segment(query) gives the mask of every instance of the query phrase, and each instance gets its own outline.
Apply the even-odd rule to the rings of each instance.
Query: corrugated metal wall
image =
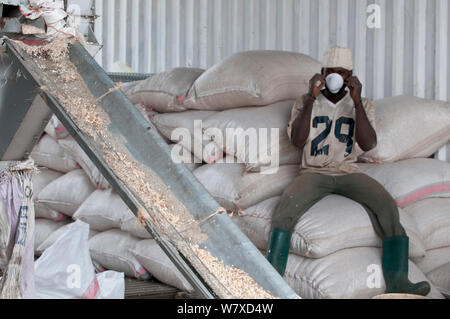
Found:
[[[356,74],[364,85],[364,95],[369,98],[376,99],[404,93],[426,98],[450,101],[450,82],[447,75],[450,63],[449,33],[450,4],[448,0],[95,0],[95,13],[101,16],[95,23],[95,32],[100,42],[104,44],[104,48],[98,60],[106,70],[111,70],[114,62],[120,61],[132,67],[134,71],[154,73],[178,66],[191,66],[207,68],[235,52],[256,49],[270,49],[295,51],[307,54],[319,60],[328,46],[333,45],[347,46],[353,50]],[[381,10],[381,28],[368,28],[367,21],[373,12],[367,12],[372,4],[378,5]]]

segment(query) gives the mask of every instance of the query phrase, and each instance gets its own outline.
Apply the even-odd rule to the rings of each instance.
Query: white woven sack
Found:
[[[254,173],[245,173],[245,164],[239,164],[217,163],[213,164],[204,165],[194,171],[194,175],[212,196],[227,210],[234,211],[245,209],[257,203],[275,196],[281,195],[286,187],[298,176],[299,170],[298,165],[287,165],[279,167],[278,171],[272,174]]]
[[[427,278],[441,291],[445,291],[448,296],[450,293],[450,262],[434,270],[427,274]]]
[[[450,140],[450,103],[436,100],[428,100],[417,97],[404,95],[373,101],[375,109],[378,144],[376,148],[362,155],[360,160],[371,162],[393,162],[405,159],[416,158],[426,158],[432,155]]]
[[[183,291],[191,292],[195,291],[176,267],[170,260],[159,246],[154,239],[149,239],[138,242],[132,250],[133,254],[150,273],[157,279],[163,283],[177,288]]]
[[[56,231],[60,228],[69,223],[70,223],[70,220],[68,219],[63,220],[59,221],[55,221],[47,219],[41,218],[37,218],[35,221],[35,239],[34,246],[35,252],[37,255],[37,250],[40,245],[48,238],[50,237],[52,233]]]
[[[198,122],[198,126],[195,126],[197,121],[203,121],[208,117],[216,113],[211,111],[185,111],[187,112],[175,113],[159,114],[152,117],[151,120],[161,134],[173,142],[183,146],[197,157],[207,163],[213,163],[223,157],[223,151],[208,137],[203,135],[201,122]]]
[[[122,221],[120,225],[120,229],[125,232],[130,234],[131,235],[140,239],[151,239],[152,237],[148,231],[146,229],[139,221],[137,217],[133,214],[132,215]]]
[[[99,170],[79,145],[71,136],[59,140],[58,143],[63,147],[66,152],[70,154],[86,173],[93,184],[99,189],[106,189],[111,187],[110,185]]]
[[[229,155],[234,156],[247,165],[247,170],[254,170],[263,166],[267,167],[279,165],[300,164],[301,160],[301,152],[298,148],[291,144],[287,134],[287,127],[291,115],[291,111],[295,101],[291,100],[287,100],[262,107],[248,107],[229,110],[217,113],[209,117],[204,121],[203,126],[204,132],[208,136],[225,152]]]
[[[202,165],[202,160],[198,158],[188,150],[182,146],[178,144],[170,144],[169,146],[171,150],[171,152],[172,160],[176,163],[184,163],[185,165],[191,172],[198,168]]]
[[[415,221],[423,239],[425,247],[427,250],[450,246],[450,198],[431,198],[427,199],[421,200],[410,205],[404,209],[406,213],[410,215]]]
[[[321,64],[310,56],[294,52],[263,50],[249,51],[236,53],[226,58],[203,73],[194,83],[185,102],[186,108],[209,110],[221,110],[246,106],[268,105],[282,100],[295,99],[306,93],[309,87],[309,82],[313,75],[320,72]]]
[[[425,257],[411,258],[421,270],[423,273],[427,274],[440,267],[445,264],[450,262],[450,246],[445,247],[429,250],[427,250]]]
[[[151,275],[148,272],[136,258],[132,253],[131,250],[139,241],[139,239],[117,229],[113,229],[97,234],[89,240],[89,246],[92,259],[103,267],[107,269],[125,273],[129,277],[145,280],[149,279]]]
[[[60,177],[49,184],[39,193],[38,202],[41,203],[54,210],[62,213],[68,216],[72,216],[80,206],[95,189],[88,177],[82,169],[77,169]]]
[[[336,195],[329,195],[308,210],[297,223],[291,239],[291,245],[290,249],[292,253],[312,258],[320,258],[343,249],[357,247],[382,247],[382,241],[374,230],[369,217],[364,208],[359,204],[350,199]],[[255,245],[258,249],[266,249],[268,244],[272,222],[280,197],[274,197],[257,204],[233,216],[233,220]],[[410,216],[399,210],[400,220],[410,240],[410,246],[409,255],[418,257],[425,255],[424,245],[415,223]]]
[[[142,104],[150,107],[156,111],[164,113],[169,112],[177,112],[186,110],[183,104],[189,90],[194,82],[204,71],[203,69],[182,67],[178,67],[158,74],[150,77],[125,90],[125,93],[132,103],[137,104]]]
[[[362,247],[342,250],[335,253],[319,259],[313,259],[290,254],[288,260],[284,279],[300,297],[307,299],[368,299],[384,293],[386,288],[381,267],[381,249],[375,248]],[[413,283],[421,281],[427,280],[424,274],[419,270],[415,264],[409,261],[409,278]],[[431,290],[427,297],[435,299],[443,299],[443,297],[432,284]]]
[[[64,225],[60,227],[54,231],[37,247],[35,251],[37,255],[41,255],[44,251],[55,243],[69,228],[72,223],[73,222],[69,222],[69,223]],[[88,240],[97,234],[98,234],[98,232],[93,230],[89,229],[89,233]]]
[[[426,159],[411,159],[400,161],[395,163],[377,164],[358,164],[362,171],[382,184],[396,201],[399,207],[404,207],[418,200],[431,197],[450,197],[450,163],[428,158]]]
[[[36,218],[45,218],[57,221],[64,219],[65,215],[51,209],[47,207],[43,204],[38,201],[38,196],[42,189],[53,181],[62,176],[63,174],[59,172],[49,169],[41,167],[35,174],[33,177],[33,191],[34,195],[33,198]]]
[[[69,132],[67,130],[58,119],[54,114],[51,118],[44,131],[46,133],[53,138],[57,140],[57,139],[61,139],[66,137],[69,136]]]
[[[106,190],[96,190],[88,197],[86,199],[77,210],[73,216],[74,220],[81,220],[86,223],[89,224],[91,229],[99,231],[103,231],[115,228],[120,229],[122,220],[128,219],[129,217],[134,215],[118,194],[111,189]]]
[[[77,164],[70,154],[65,151],[57,142],[57,141],[50,136],[46,134],[42,136],[42,137],[29,156],[34,159],[36,165],[45,167],[64,173],[71,171],[77,168]]]

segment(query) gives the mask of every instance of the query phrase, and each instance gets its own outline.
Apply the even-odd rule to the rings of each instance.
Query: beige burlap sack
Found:
[[[158,112],[166,113],[167,112],[177,112],[186,110],[183,104],[189,90],[194,82],[204,71],[204,69],[179,67],[181,68],[175,68],[150,77],[147,79],[139,82],[129,88],[125,89],[125,93],[132,103],[137,104],[142,104],[151,108]]]
[[[202,165],[202,160],[198,158],[187,149],[182,146],[183,145],[174,144],[170,144],[169,146],[171,150],[171,156],[172,160],[176,163],[184,163],[185,165],[191,172],[198,168]]]
[[[320,73],[321,64],[310,56],[294,52],[263,50],[242,52],[231,55],[206,71],[195,81],[184,104],[188,109],[221,110],[245,106],[268,105],[282,100],[295,99],[307,92],[310,80],[314,74]]]
[[[64,215],[47,207],[43,204],[38,202],[38,197],[40,192],[49,184],[64,174],[47,168],[41,167],[38,172],[34,174],[33,181],[33,198],[35,210],[35,214],[36,218],[45,218],[57,221],[63,219]]]
[[[70,219],[66,219],[59,221],[55,221],[43,218],[37,218],[35,222],[35,237],[34,246],[35,252],[37,255],[38,248],[41,244],[51,236],[51,234],[58,230],[60,228],[70,223]]]
[[[136,258],[131,251],[139,241],[139,239],[117,229],[112,229],[98,234],[92,237],[89,241],[89,247],[92,259],[97,263],[106,269],[120,272],[124,272],[127,276],[143,280],[149,279],[151,276],[148,272]]]
[[[427,278],[441,291],[445,291],[448,296],[450,293],[450,262],[449,262],[445,264],[427,274]]]
[[[110,185],[103,175],[88,156],[83,150],[79,144],[75,140],[75,139],[70,136],[63,139],[58,140],[59,145],[69,154],[70,154],[86,173],[91,181],[97,188],[104,189],[110,188]]]
[[[154,239],[149,239],[147,240],[139,241],[131,251],[138,260],[154,277],[163,283],[177,288],[183,291],[193,292],[193,288],[167,256]]]
[[[152,117],[151,120],[161,134],[171,141],[180,145],[191,152],[196,158],[201,159],[207,163],[213,163],[224,156],[222,149],[215,144],[209,137],[203,134],[202,126],[205,119],[217,112],[210,111],[185,111],[187,112],[159,114]]]
[[[133,236],[140,239],[151,239],[152,237],[145,227],[139,222],[138,218],[134,215],[130,216],[122,221],[120,225],[120,229],[124,232],[128,233]]]
[[[118,194],[111,189],[106,190],[96,190],[90,194],[73,215],[74,220],[80,220],[90,225],[90,229],[98,231],[105,231],[114,228],[119,229],[123,220],[130,218],[134,215]]]
[[[72,216],[81,205],[95,189],[94,185],[91,182],[88,177],[82,169],[77,169],[60,177],[49,184],[39,193],[38,202],[55,211],[60,212],[68,216]]]
[[[358,164],[362,171],[383,185],[396,201],[399,207],[404,207],[411,204],[420,199],[435,197],[450,197],[450,163],[428,158],[426,159],[409,159],[393,163],[377,164]]]
[[[450,198],[430,198],[428,199],[420,200],[404,208],[406,213],[410,215],[417,223],[419,232],[423,238],[425,247],[427,250],[450,246]]]
[[[298,148],[291,144],[287,134],[287,127],[291,115],[291,111],[295,101],[291,100],[287,100],[262,107],[247,107],[223,111],[208,117],[203,124],[204,133],[208,136],[225,152],[229,155],[237,157],[240,161],[246,164],[247,170],[251,171],[263,167],[268,167],[277,165],[300,164],[301,160],[301,152]]]
[[[297,165],[287,165],[279,167],[278,171],[272,174],[254,173],[245,173],[245,164],[239,164],[217,163],[213,164],[204,165],[194,171],[194,175],[212,196],[226,209],[232,211],[236,211],[247,208],[269,198],[281,195],[286,187],[295,179],[299,172]]]
[[[68,153],[59,145],[55,139],[46,134],[42,136],[42,137],[29,156],[34,159],[36,165],[46,167],[60,172],[65,173],[69,172],[77,168],[77,164],[74,158]]]
[[[337,195],[330,195],[320,201],[306,212],[297,222],[292,237],[290,251],[295,254],[313,258],[320,258],[346,248],[361,247],[382,247],[382,242],[374,230],[368,214],[362,206],[350,199]],[[258,249],[266,249],[268,244],[272,222],[280,197],[274,197],[248,208],[237,215],[233,215],[233,220],[255,245]],[[399,213],[401,223],[405,229],[410,240],[409,256],[414,257],[425,256],[424,244],[414,220],[400,209]]]
[[[60,227],[54,231],[39,245],[35,251],[37,255],[41,255],[44,251],[56,242],[68,229],[68,227],[73,223],[69,223]],[[89,239],[98,234],[98,232],[90,229],[89,232]]]
[[[284,278],[287,282],[300,297],[308,299],[369,299],[384,293],[385,289],[385,284],[381,266],[381,249],[364,247],[341,250],[335,253],[319,259],[313,259],[290,254],[289,257]],[[409,279],[413,282],[417,282],[427,280],[425,276],[414,263],[409,261]],[[444,299],[442,295],[433,284],[431,290],[427,297],[434,299]]]
[[[369,162],[393,162],[405,159],[416,158],[426,158],[432,155],[450,140],[450,103],[433,100],[428,100],[412,96],[404,95],[373,101],[375,109],[378,144],[376,148],[362,155],[359,159]]]
[[[423,273],[427,274],[440,267],[450,262],[450,246],[445,247],[429,250],[427,249],[425,257],[419,257],[415,258],[415,257],[411,258],[414,262],[423,272]]]
[[[69,136],[69,133],[56,116],[57,115],[53,115],[46,127],[44,131],[46,133],[50,136],[55,139],[60,139]]]

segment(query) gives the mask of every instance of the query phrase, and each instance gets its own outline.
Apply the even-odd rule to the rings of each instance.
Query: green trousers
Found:
[[[337,194],[351,199],[359,203],[364,207],[368,214],[374,229],[378,236],[382,239],[393,236],[405,236],[406,234],[404,229],[400,223],[398,209],[395,201],[382,185],[367,175],[360,173],[334,176],[316,173],[301,173],[285,191],[282,196],[273,218],[272,230],[276,228],[292,232],[301,216],[321,199],[331,194]]]

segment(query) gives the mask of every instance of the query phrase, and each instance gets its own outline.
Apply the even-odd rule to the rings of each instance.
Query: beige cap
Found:
[[[341,67],[348,70],[353,70],[352,53],[350,49],[336,46],[334,47],[330,47],[324,54],[323,62],[321,67],[326,68]]]

